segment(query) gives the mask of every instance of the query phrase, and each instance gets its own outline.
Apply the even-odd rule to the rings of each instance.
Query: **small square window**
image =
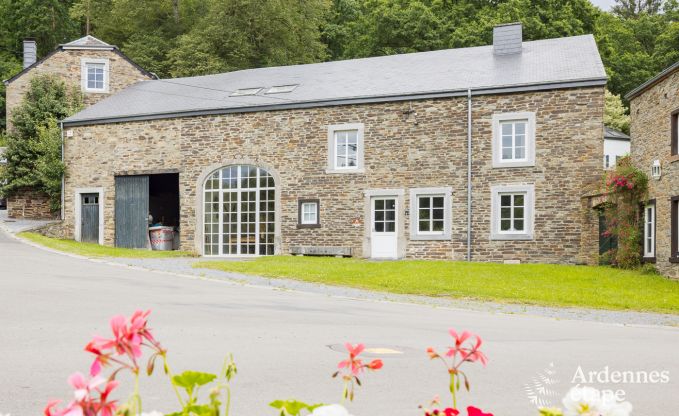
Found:
[[[348,124],[342,125],[329,126],[328,133],[328,166],[325,173],[360,173],[364,171],[363,166],[363,124]]]
[[[319,199],[303,199],[298,201],[298,228],[315,228],[320,227],[319,203]]]
[[[451,200],[452,188],[448,187],[441,188],[414,188],[410,190],[411,217],[411,221],[410,225],[411,229],[411,240],[446,240],[451,238]]]
[[[535,166],[535,113],[529,112],[523,112],[521,113],[501,113],[493,115],[493,167],[514,167]]]
[[[82,66],[81,75],[82,80],[81,82],[82,90],[85,92],[101,92],[105,93],[108,92],[109,68],[109,63],[108,59],[96,59],[84,58],[80,61]]]
[[[534,185],[509,185],[507,186],[496,186],[492,187],[491,232],[491,239],[498,240],[511,240],[532,239],[533,219],[532,214],[533,210],[534,192]]]

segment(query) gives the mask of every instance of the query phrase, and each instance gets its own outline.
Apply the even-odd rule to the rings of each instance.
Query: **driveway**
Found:
[[[295,398],[312,402],[338,402],[341,392],[340,382],[329,377],[343,355],[328,347],[348,341],[397,350],[402,354],[383,356],[385,369],[365,376],[350,410],[356,415],[418,415],[417,405],[438,394],[445,398],[447,375],[439,363],[429,361],[424,351],[427,346],[443,347],[448,344],[447,328],[469,329],[484,336],[484,349],[490,360],[486,369],[475,364],[468,367],[473,392],[461,394],[463,405],[473,403],[500,416],[536,415],[535,406],[529,402],[525,389],[527,383],[537,392],[533,381],[548,368],[555,370],[550,387],[560,397],[569,387],[578,367],[584,372],[627,371],[640,372],[669,371],[670,383],[594,383],[595,387],[622,390],[641,416],[662,416],[679,413],[679,403],[674,398],[679,390],[679,328],[611,324],[371,300],[361,300],[311,293],[242,285],[231,282],[166,274],[74,258],[37,249],[19,242],[0,232],[0,412],[18,416],[39,414],[49,397],[70,397],[66,379],[73,370],[87,371],[91,358],[81,350],[92,334],[108,335],[108,317],[118,313],[128,314],[137,308],[152,309],[151,324],[158,339],[168,348],[173,370],[218,371],[226,354],[233,352],[240,370],[234,381],[233,415],[276,415],[266,404],[275,399]],[[167,382],[158,374],[151,379],[142,378],[145,410],[176,411],[174,398]],[[116,396],[123,399],[131,384],[124,383]],[[554,398],[542,393],[539,397],[547,401]]]

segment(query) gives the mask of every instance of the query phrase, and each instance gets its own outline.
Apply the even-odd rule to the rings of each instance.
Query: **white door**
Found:
[[[372,207],[371,236],[371,258],[386,258],[393,259],[397,258],[397,201],[396,197],[373,197],[371,203]]]

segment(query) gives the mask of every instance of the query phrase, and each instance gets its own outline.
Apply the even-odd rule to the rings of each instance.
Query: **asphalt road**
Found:
[[[555,373],[550,377],[555,383],[544,387],[560,396],[568,390],[579,366],[585,374],[591,371],[669,371],[669,383],[648,383],[592,384],[599,388],[622,390],[635,407],[635,416],[665,416],[679,414],[679,328],[646,327],[559,320],[550,318],[437,308],[431,306],[358,300],[248,286],[214,280],[204,280],[121,267],[50,253],[18,242],[0,232],[0,412],[15,416],[38,415],[49,398],[70,396],[66,377],[77,369],[86,373],[91,359],[82,349],[93,334],[108,335],[108,318],[117,313],[129,314],[137,308],[152,309],[151,324],[157,337],[168,349],[173,370],[218,371],[226,354],[232,351],[240,369],[234,381],[233,415],[276,415],[266,404],[275,399],[295,398],[312,402],[339,402],[342,386],[329,376],[343,355],[328,346],[348,341],[365,343],[369,347],[386,347],[402,353],[382,356],[385,369],[365,376],[355,401],[348,406],[354,415],[419,415],[417,406],[437,394],[446,397],[447,375],[439,363],[429,361],[424,351],[427,346],[442,347],[449,343],[447,328],[469,329],[482,335],[489,362],[485,369],[475,363],[467,367],[472,393],[460,395],[462,405],[473,404],[502,416],[536,415],[535,406],[530,403],[524,388],[552,363]],[[162,376],[141,379],[145,410],[177,411],[175,397]],[[124,399],[132,385],[124,382],[116,396]]]

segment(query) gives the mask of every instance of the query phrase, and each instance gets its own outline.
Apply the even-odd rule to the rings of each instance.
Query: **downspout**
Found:
[[[468,88],[467,95],[467,261],[471,261],[472,249],[471,250],[472,236],[472,95],[471,88]]]
[[[62,173],[61,184],[61,220],[63,221],[65,218],[65,210],[64,206],[65,202],[65,167],[64,169],[64,173]],[[64,155],[64,134],[63,121],[60,121],[61,141],[61,161],[63,166],[65,160]]]

